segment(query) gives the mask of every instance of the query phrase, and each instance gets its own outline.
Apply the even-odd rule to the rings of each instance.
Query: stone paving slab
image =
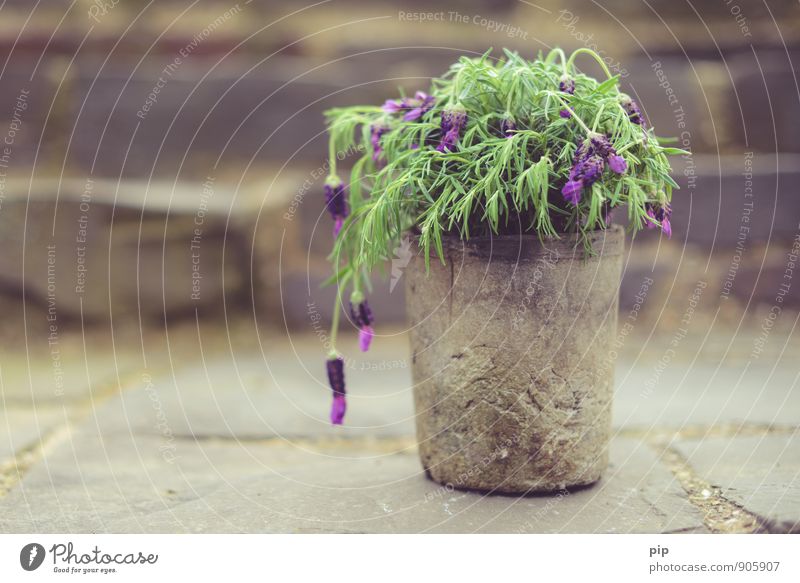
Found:
[[[66,422],[67,416],[64,411],[51,410],[7,409],[0,408],[0,464],[8,462],[21,451],[40,442],[42,437],[55,427]]]
[[[797,413],[800,409],[800,388],[796,368],[790,361],[790,355],[786,355],[782,361],[749,365],[729,363],[720,366],[704,362],[690,363],[674,363],[660,372],[656,372],[657,363],[637,363],[629,361],[620,361],[617,366],[613,424],[618,427],[641,427],[664,426],[677,429],[690,425],[709,425],[730,422],[766,423],[796,425],[798,418]]]
[[[634,437],[643,429],[707,426],[739,421],[796,425],[793,414],[800,406],[793,368],[787,357],[773,366],[675,362],[660,372],[652,391],[646,392],[655,359],[619,363],[614,425],[621,429],[612,445],[610,472],[598,486],[560,496],[507,497],[455,491],[438,486],[423,475],[413,446],[413,416],[407,342],[404,336],[378,338],[369,354],[355,353],[355,339],[344,333],[341,344],[347,358],[350,405],[346,427],[331,427],[326,417],[330,395],[324,375],[324,347],[315,335],[253,337],[250,330],[187,330],[170,332],[169,339],[144,343],[151,367],[148,374],[135,366],[137,351],[129,351],[130,373],[112,388],[85,387],[65,404],[80,408],[82,421],[25,467],[24,478],[0,498],[0,532],[707,532],[702,515],[652,448]],[[711,437],[676,442],[676,446],[702,478],[722,488],[722,494],[781,530],[795,529],[799,516],[797,438],[783,433],[763,437]],[[14,406],[0,412],[0,461],[36,441],[51,425],[65,419],[62,408],[38,406],[39,424],[14,390],[9,393]],[[90,372],[114,371],[110,348],[93,351]],[[27,361],[5,355],[0,374],[15,373],[23,385]],[[49,362],[36,360],[31,366],[46,375]],[[34,383],[34,393],[50,390]]]
[[[225,349],[226,335],[202,331],[202,347],[195,331],[183,329],[146,339],[148,361],[169,360],[168,374],[153,379],[161,398],[179,434],[266,436],[277,434],[306,435],[327,429],[328,392],[323,363],[325,347],[313,333],[261,337],[264,355],[258,349],[258,339],[251,330],[231,330],[235,350]],[[800,405],[800,391],[789,352],[778,362],[727,362],[722,366],[705,361],[687,362],[685,356],[659,371],[657,358],[621,359],[617,366],[613,424],[618,427],[680,426],[738,421],[794,425]],[[58,347],[62,377],[58,379],[49,347],[44,339],[29,343],[26,351],[15,346],[0,353],[0,377],[5,406],[28,406],[63,401],[76,402],[116,383],[116,378],[134,371],[133,380],[143,378],[141,352],[123,347],[124,341],[87,344],[86,351],[79,335],[62,339]],[[377,337],[370,353],[362,354],[355,349],[355,339],[345,334],[341,343],[348,361],[347,377],[351,403],[347,426],[366,428],[397,435],[413,432],[408,342],[404,334]],[[129,414],[140,408],[151,409],[150,395],[132,393]],[[170,366],[184,366],[173,377]],[[186,417],[183,428],[176,424]],[[207,344],[216,343],[213,352]]]
[[[771,434],[762,436],[742,436],[730,438],[707,438],[700,440],[682,440],[674,443],[674,447],[684,455],[696,472],[713,485],[721,488],[724,497],[735,502],[763,519],[772,531],[800,533],[800,437],[796,434]]]
[[[150,386],[139,378],[120,400],[105,405],[98,417],[105,430],[159,434],[167,430],[177,436],[257,438],[323,436],[400,436],[414,434],[412,388],[407,341],[403,335],[377,339],[373,350],[366,355],[346,352],[349,408],[345,428],[332,428],[327,419],[330,396],[324,369],[324,349],[314,336],[302,335],[289,339],[277,337],[264,340],[264,355],[255,348],[198,359],[183,369],[154,377]],[[617,366],[613,424],[618,428],[681,427],[736,422],[794,424],[800,405],[800,390],[793,370],[785,361],[774,368],[767,364],[718,366],[700,362],[692,364],[676,363],[655,374],[652,362],[636,363],[622,360]],[[352,345],[345,334],[344,348]]]
[[[60,444],[52,453],[29,470],[22,481],[7,496],[0,498],[0,532],[98,532],[113,531],[115,524],[128,519],[133,521],[152,513],[172,508],[191,500],[199,500],[232,480],[278,471],[281,467],[295,463],[295,457],[283,449],[260,448],[248,445],[180,440],[172,441],[159,437],[123,435],[104,436],[92,431],[89,424]]]
[[[354,354],[347,371],[349,386],[347,425],[333,428],[328,419],[330,392],[325,375],[324,352],[308,342],[292,349],[284,339],[280,348],[271,340],[267,359],[257,352],[235,353],[200,360],[176,374],[169,373],[154,377],[151,385],[141,381],[124,393],[121,400],[108,403],[97,413],[103,431],[157,434],[167,431],[176,436],[218,437],[252,439],[273,437],[340,436],[403,436],[413,434],[413,408],[409,370],[405,361],[379,347],[366,358]]]
[[[435,484],[422,475],[415,455],[399,454],[365,464],[336,460],[297,467],[283,479],[258,477],[236,484],[236,492],[222,488],[202,501],[209,512],[192,522],[195,532],[217,532],[221,527],[217,515],[226,517],[225,532],[291,532],[464,533],[655,532],[705,532],[701,514],[687,501],[667,470],[657,464],[651,453],[635,442],[618,440],[613,449],[614,463],[606,480],[592,488],[561,495],[521,497],[497,496],[451,490]],[[177,509],[172,513],[163,512],[148,518],[145,526],[156,531],[171,531],[176,518],[196,515],[200,505],[192,503]]]
[[[115,350],[110,342],[102,344],[90,342],[86,346],[78,333],[67,336],[62,334],[56,344],[49,344],[45,337],[37,336],[0,351],[0,379],[4,405],[11,407],[39,407],[57,404],[73,404],[108,389],[108,383],[114,381],[118,375],[125,376],[126,371],[133,366],[141,366],[141,358],[129,350]]]
[[[0,500],[0,532],[430,532],[705,532],[701,514],[689,503],[668,470],[658,463],[650,448],[635,440],[617,439],[612,447],[612,465],[607,478],[595,487],[557,496],[509,497],[454,491],[438,485],[424,477],[410,438],[405,440],[290,442],[275,440],[248,443],[219,440],[200,441],[177,439],[172,442],[150,436],[100,435],[82,430],[31,471],[13,492]]]

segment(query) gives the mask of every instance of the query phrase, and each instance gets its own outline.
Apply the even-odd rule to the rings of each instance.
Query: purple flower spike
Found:
[[[599,156],[607,163],[609,168],[618,174],[624,173],[628,168],[628,164],[622,156],[620,156],[608,140],[603,134],[597,134],[593,133],[589,135],[589,149],[593,151],[595,155]]]
[[[384,112],[389,113],[397,113],[403,109],[403,101],[399,100],[386,100],[382,108]]]
[[[671,205],[667,202],[663,203],[663,205],[648,202],[646,205],[646,213],[648,218],[645,222],[648,229],[656,228],[658,222],[660,223],[662,232],[670,239],[672,234],[671,225]]]
[[[330,177],[324,186],[324,189],[327,209],[331,215],[334,221],[334,225],[333,234],[336,239],[342,227],[344,220],[348,217],[349,211],[343,183],[337,177]]]
[[[589,187],[600,178],[604,169],[604,163],[603,159],[595,155],[589,157],[584,163],[581,172],[581,176],[584,187]]]
[[[671,206],[667,201],[660,207],[660,211],[657,215],[661,223],[662,232],[670,239],[672,234],[671,225],[671,213],[672,211]]]
[[[638,105],[634,100],[627,96],[626,96],[621,99],[620,104],[627,114],[631,122],[638,125],[645,126],[644,118]]]
[[[569,174],[568,180],[562,189],[562,194],[566,201],[577,205],[581,198],[582,189],[589,187],[600,178],[607,164],[612,171],[618,174],[625,172],[627,168],[627,163],[622,157],[618,155],[606,136],[593,133],[577,147],[573,160],[573,164]]]
[[[435,102],[435,98],[426,94],[426,93],[419,91],[415,94],[415,98],[409,102],[410,109],[403,117],[403,121],[414,121],[420,118],[425,113],[432,108]]]
[[[327,360],[326,364],[329,383],[333,393],[333,400],[330,417],[333,424],[338,425],[342,424],[346,409],[344,369],[344,362],[342,358],[337,356]]]
[[[500,130],[504,137],[512,137],[517,129],[516,123],[514,121],[509,115],[501,121]]]
[[[609,156],[608,165],[611,170],[617,174],[623,174],[627,169],[627,162],[620,156],[616,154]]]
[[[463,108],[456,108],[442,111],[441,131],[442,137],[437,150],[441,152],[454,150],[457,143],[461,136],[461,133],[467,121],[467,115]]]
[[[655,214],[654,206],[650,203],[646,203],[646,214],[648,218],[644,220],[647,229],[653,229],[657,227],[657,220]]]
[[[435,98],[419,90],[413,98],[404,98],[397,100],[387,100],[382,107],[383,111],[390,114],[394,114],[404,112],[403,121],[414,121],[418,119],[434,106],[435,102]]]
[[[337,238],[343,226],[344,221],[344,217],[336,217],[334,221],[334,225],[333,232],[334,239]]]
[[[612,171],[618,174],[624,173],[627,169],[627,164],[623,158],[619,156],[613,146],[605,135],[593,133],[589,137],[590,149],[593,150],[594,154],[601,157],[609,166]]]
[[[368,304],[367,300],[363,300],[354,305],[351,301],[350,307],[351,317],[353,321],[360,329],[359,336],[359,345],[362,352],[367,352],[370,346],[374,333],[371,326],[374,322],[374,318],[371,310]]]
[[[669,217],[664,217],[661,222],[662,222],[662,232],[669,238],[671,238],[672,233],[671,228],[671,222]]]
[[[564,93],[568,94],[573,95],[575,91],[575,80],[567,76],[563,76],[559,83],[559,90]],[[565,118],[570,118],[572,113],[567,109],[562,109],[559,113],[560,117]]]
[[[612,151],[615,155],[616,154],[610,142],[606,136],[602,134],[592,133],[589,138],[591,148],[597,154],[603,158],[607,158]]]

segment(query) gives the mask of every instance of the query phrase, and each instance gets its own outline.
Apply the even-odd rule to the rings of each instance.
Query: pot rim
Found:
[[[538,255],[556,252],[560,258],[579,259],[603,256],[608,257],[622,254],[624,249],[624,228],[620,225],[612,225],[605,229],[600,229],[590,232],[589,239],[596,254],[588,255],[581,246],[578,233],[567,233],[559,237],[545,237],[541,239],[534,233],[525,233],[482,236],[475,236],[463,240],[457,235],[442,235],[444,250],[458,252],[465,249],[470,255],[499,258],[506,256],[519,259],[529,255]],[[432,246],[430,253],[432,257],[436,257],[436,251]],[[418,235],[413,239],[418,242]]]

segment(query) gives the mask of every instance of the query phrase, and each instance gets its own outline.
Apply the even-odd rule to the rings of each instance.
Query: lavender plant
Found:
[[[349,290],[351,320],[360,330],[360,349],[367,351],[372,337],[373,316],[365,296],[373,269],[383,266],[406,233],[415,233],[428,267],[432,251],[444,263],[443,237],[518,233],[550,239],[572,232],[591,254],[590,232],[608,227],[611,209],[626,205],[630,229],[659,228],[670,236],[671,194],[677,185],[670,176],[669,156],[689,153],[666,145],[647,124],[636,102],[618,89],[619,76],[612,76],[600,57],[589,49],[578,49],[569,58],[557,48],[531,62],[508,50],[502,60],[491,59],[488,52],[479,58],[462,58],[441,78],[433,79],[429,91],[386,101],[383,106],[356,106],[329,110],[325,115],[329,131],[330,173],[325,186],[327,208],[334,221],[333,274],[327,283],[338,285],[327,368],[334,399],[330,421],[341,424],[346,410],[343,362],[335,347],[344,293]],[[337,173],[337,152],[356,150],[363,153],[350,170],[349,189]],[[574,63],[581,54],[596,59],[607,77],[602,82],[579,72]]]

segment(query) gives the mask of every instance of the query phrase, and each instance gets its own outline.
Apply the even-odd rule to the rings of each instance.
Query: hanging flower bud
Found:
[[[339,178],[335,176],[331,176],[327,180],[324,187],[326,206],[334,221],[334,225],[333,234],[336,239],[342,227],[344,220],[348,217],[349,211],[344,185]]]
[[[374,320],[372,312],[366,299],[363,299],[363,295],[354,293],[351,298],[350,309],[351,317],[354,324],[359,327],[359,346],[362,352],[367,352],[371,343],[374,333],[372,326]]]
[[[607,158],[607,162],[609,167],[614,173],[619,174],[623,174],[627,168],[627,164],[625,160],[620,156],[616,154],[612,154]]]
[[[559,90],[564,93],[568,94],[573,95],[575,91],[575,83],[574,79],[566,75],[561,77],[559,84]],[[571,118],[571,113],[566,109],[560,109],[559,115],[563,118]]]
[[[372,157],[373,161],[377,164],[381,162],[382,149],[380,141],[382,136],[389,131],[390,127],[380,124],[370,125],[370,138],[373,151]]]
[[[622,107],[627,114],[630,121],[635,124],[645,127],[645,122],[638,104],[628,96],[622,96],[620,99],[620,103]]]
[[[589,187],[601,177],[606,165],[614,172],[618,174],[624,173],[627,168],[627,164],[623,158],[617,154],[607,137],[601,134],[593,133],[581,143],[577,149],[573,158],[573,164],[567,181],[562,189],[562,196],[569,202],[576,205],[580,202],[583,189]]]
[[[671,206],[669,203],[665,203],[661,208],[660,218],[662,231],[668,238],[671,238],[672,233],[671,228]]]
[[[656,228],[659,224],[663,233],[669,238],[671,238],[671,205],[667,202],[660,204],[647,202],[645,206],[647,217],[645,223],[648,229]]]
[[[516,123],[510,115],[511,114],[507,114],[501,122],[500,126],[500,130],[503,136],[512,138],[517,129]]]
[[[393,114],[402,111],[403,107],[404,100],[390,100],[385,101],[382,108],[385,113]]]
[[[410,101],[410,110],[406,112],[402,119],[405,121],[413,121],[418,119],[434,106],[435,102],[435,98],[419,90],[415,95],[414,99]]]
[[[595,153],[605,160],[612,171],[618,174],[624,173],[627,169],[627,162],[620,156],[617,153],[606,136],[601,134],[593,133],[590,136],[590,143]]]
[[[583,189],[588,188],[601,176],[604,168],[604,162],[602,158],[597,155],[587,155],[576,156],[571,169],[568,181],[562,189],[562,194],[567,201],[577,206],[580,201]]]
[[[435,98],[419,90],[412,99],[408,97],[397,100],[388,100],[384,103],[383,108],[384,112],[392,114],[404,112],[403,121],[414,121],[418,119],[434,106],[435,102]]]
[[[441,152],[454,150],[457,143],[461,136],[461,133],[467,121],[467,115],[465,110],[460,106],[456,106],[451,109],[447,109],[442,112],[441,130],[442,136],[441,141],[436,150]]]
[[[613,148],[608,138],[604,135],[596,133],[591,133],[589,136],[589,147],[597,154],[604,158],[606,158]]]
[[[327,373],[330,386],[333,392],[333,400],[330,415],[331,423],[335,425],[341,425],[346,411],[345,385],[344,372],[344,360],[340,357],[336,356],[330,358],[326,361]]]

